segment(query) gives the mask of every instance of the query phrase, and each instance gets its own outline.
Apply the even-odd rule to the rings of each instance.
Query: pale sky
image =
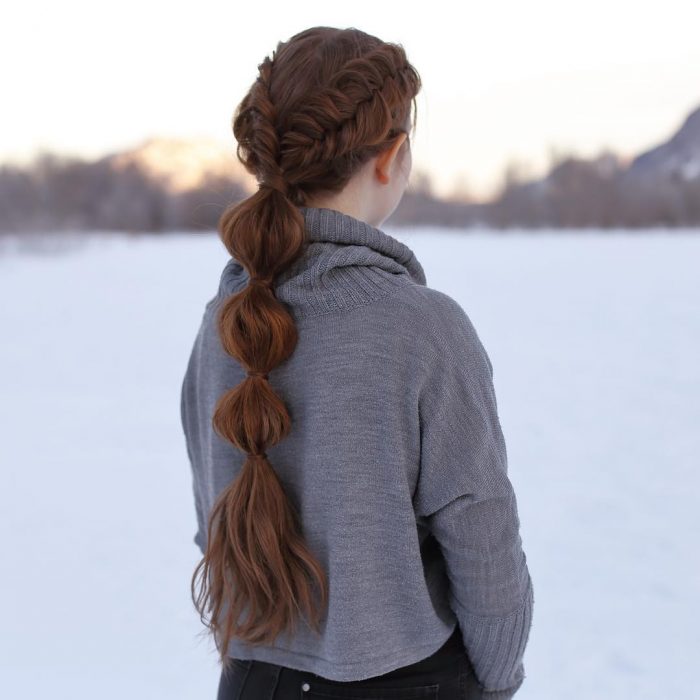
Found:
[[[256,2],[125,0],[118,3],[23,0],[6,6],[0,31],[3,98],[0,161],[22,162],[40,148],[89,157],[134,146],[150,136],[213,137],[235,151],[230,117],[257,74],[257,66],[278,42],[311,25],[352,26],[403,46],[424,82],[417,101],[418,119],[413,145],[414,171],[430,170],[439,194],[448,194],[460,180],[477,196],[487,196],[499,182],[508,161],[528,162],[537,175],[547,166],[551,151],[569,151],[588,158],[607,147],[627,157],[667,139],[700,102],[700,3],[696,0],[666,0],[662,3],[637,0],[590,0],[583,4],[555,0],[401,3],[356,0],[345,5],[328,2]]]

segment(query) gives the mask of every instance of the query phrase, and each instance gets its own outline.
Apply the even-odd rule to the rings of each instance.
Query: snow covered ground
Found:
[[[470,315],[491,357],[512,478],[518,496],[523,540],[535,588],[535,617],[525,660],[527,678],[517,698],[544,700],[700,698],[696,674],[700,650],[700,430],[700,237],[699,232],[486,234],[459,235],[440,230],[386,230],[412,246],[427,273],[428,284],[454,296]],[[200,555],[192,540],[196,528],[189,469],[179,419],[179,385],[205,302],[214,294],[227,253],[215,234],[134,237],[118,234],[71,238],[52,249],[19,248],[5,241],[0,249],[1,476],[0,529],[4,535],[0,605],[0,698],[93,700],[214,698],[219,674],[213,645],[199,634],[203,628],[189,599],[190,575]]]

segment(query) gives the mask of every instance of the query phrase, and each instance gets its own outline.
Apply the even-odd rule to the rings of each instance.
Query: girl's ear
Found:
[[[376,159],[375,172],[378,179],[384,184],[389,183],[389,174],[394,161],[402,144],[407,139],[407,134],[402,131],[395,139],[393,143],[389,148],[378,155]]]

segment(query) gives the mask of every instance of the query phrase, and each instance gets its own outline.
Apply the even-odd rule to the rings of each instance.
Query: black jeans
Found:
[[[482,698],[482,690],[475,678],[473,668],[463,645],[458,625],[453,634],[439,650],[432,655],[411,665],[402,667],[382,675],[358,681],[343,682],[330,680],[312,673],[256,660],[235,660],[228,674],[222,671],[218,689],[217,700],[472,700]]]

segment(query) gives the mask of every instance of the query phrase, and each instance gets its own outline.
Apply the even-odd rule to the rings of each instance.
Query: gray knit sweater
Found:
[[[506,447],[499,422],[491,362],[467,314],[452,297],[426,286],[424,270],[410,248],[382,230],[334,209],[301,207],[310,241],[302,256],[276,280],[276,294],[296,320],[300,340],[291,358],[270,372],[269,380],[290,411],[293,427],[289,437],[265,450],[300,518],[305,539],[329,577],[329,605],[319,638],[303,620],[295,636],[281,635],[272,646],[253,647],[233,639],[228,655],[280,664],[341,681],[367,679],[416,662],[436,652],[459,623],[465,648],[486,698],[505,700],[513,696],[524,680],[523,656],[531,627],[533,588],[520,535],[516,498],[507,473]],[[247,273],[233,257],[224,267],[217,293],[206,305],[182,385],[182,422],[191,466],[198,527],[194,540],[204,553],[208,514],[216,498],[241,469],[244,455],[212,430],[211,419],[217,398],[246,377],[243,368],[223,351],[216,332],[215,313],[224,299],[247,284]]]

